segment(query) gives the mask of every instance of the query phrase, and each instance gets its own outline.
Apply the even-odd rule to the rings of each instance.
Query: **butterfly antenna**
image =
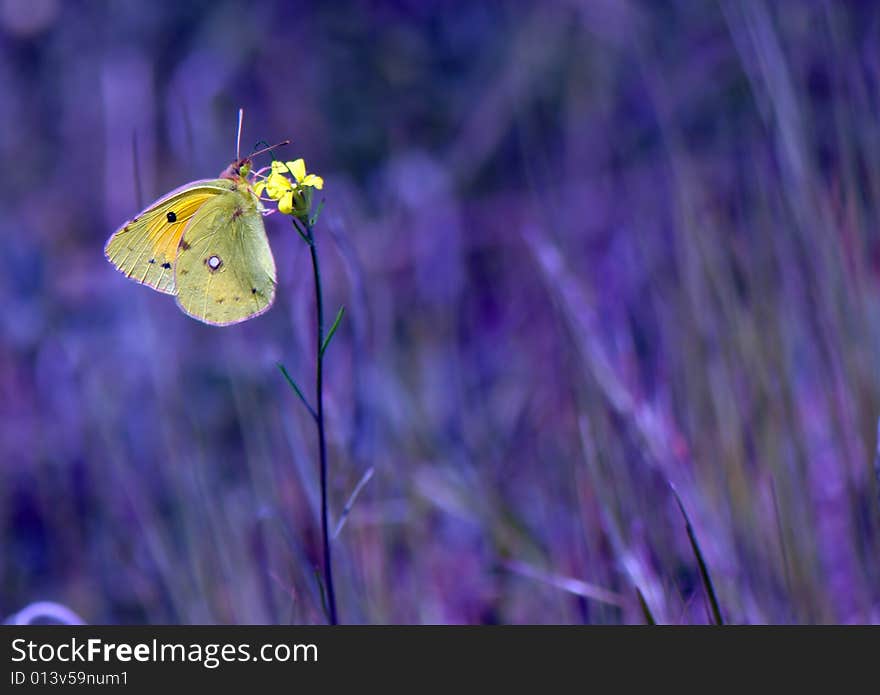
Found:
[[[243,108],[240,108],[238,112],[238,124],[237,128],[236,149],[236,153],[235,158],[237,162],[240,158],[240,148],[242,131],[243,121]]]
[[[286,145],[290,144],[291,140],[285,140],[274,145],[265,147],[264,148],[251,153],[248,158],[251,158],[260,155],[278,148]]]

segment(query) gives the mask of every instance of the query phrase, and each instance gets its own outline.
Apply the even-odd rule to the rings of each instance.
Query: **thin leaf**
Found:
[[[327,348],[340,323],[345,311],[345,308],[343,304],[338,311],[336,317],[325,338],[321,347],[320,354],[322,356]]]
[[[716,625],[723,625],[724,622],[714,587],[709,574],[707,566],[700,548],[693,528],[684,506],[674,486],[669,482],[671,489],[686,523],[686,529],[693,552],[697,561],[702,581],[707,594],[711,609],[713,618]]]
[[[285,378],[300,399],[303,404],[314,419],[317,419],[317,414],[313,407],[310,404],[302,391],[288,372],[283,364],[278,363],[278,367]]]
[[[311,245],[312,243],[311,239],[307,235],[303,230],[295,217],[292,220],[293,225],[297,232],[306,244]]]
[[[322,198],[318,205],[314,214],[309,221],[310,226],[314,227],[317,222],[318,218],[322,211],[326,200]]]

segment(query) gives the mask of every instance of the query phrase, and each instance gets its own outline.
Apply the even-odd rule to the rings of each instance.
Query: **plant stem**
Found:
[[[324,574],[330,623],[337,626],[338,621],[333,577],[328,525],[328,471],[323,400],[323,365],[324,317],[320,270],[315,240],[311,222],[302,222],[305,229],[304,237],[309,247],[314,274],[317,330],[316,355],[316,421],[319,441],[322,539]]]

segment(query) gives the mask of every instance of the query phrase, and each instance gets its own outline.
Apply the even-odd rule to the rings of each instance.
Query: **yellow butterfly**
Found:
[[[198,180],[185,185],[160,198],[114,232],[105,246],[105,255],[112,264],[129,278],[164,293],[175,295],[178,306],[188,315],[208,324],[222,326],[238,323],[262,314],[269,309],[274,300],[276,285],[276,268],[262,219],[264,209],[248,178],[252,157],[274,148],[269,148],[235,161],[216,179]]]

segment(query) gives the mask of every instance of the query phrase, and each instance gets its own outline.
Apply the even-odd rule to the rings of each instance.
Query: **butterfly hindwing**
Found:
[[[257,201],[245,185],[240,184],[204,203],[185,228],[179,246],[175,268],[175,285],[177,289],[177,303],[185,313],[206,323],[217,325],[227,325],[240,322],[262,313],[270,307],[274,299],[276,283],[276,269]]]
[[[197,181],[175,190],[160,199],[117,230],[110,238],[105,247],[105,255],[118,270],[137,282],[147,285],[161,292],[172,294],[176,293],[173,268],[177,255],[179,243],[187,224],[200,209],[211,200],[230,190],[231,182],[223,179]]]

